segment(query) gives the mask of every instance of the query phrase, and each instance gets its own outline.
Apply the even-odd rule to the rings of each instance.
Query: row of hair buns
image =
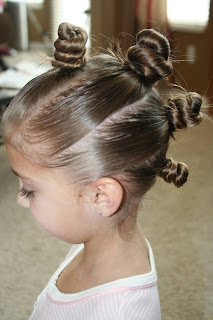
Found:
[[[138,75],[151,84],[164,77],[166,77],[171,74],[173,69],[170,57],[170,47],[167,38],[153,29],[144,29],[137,34],[136,39],[136,44],[131,46],[127,51],[125,60],[131,69],[133,69]],[[69,23],[65,22],[59,25],[58,30],[58,38],[54,43],[55,49],[54,58],[52,61],[52,66],[63,69],[73,69],[78,68],[85,64],[86,60],[85,56],[86,50],[86,43],[88,39],[87,33],[83,28],[77,27]]]
[[[167,104],[166,109],[168,113],[168,118],[170,129],[170,133],[174,139],[173,132],[179,129],[187,128],[188,126],[192,127],[198,125],[202,121],[203,117],[202,113],[200,111],[202,100],[201,96],[195,92],[189,92],[184,95],[180,95],[179,98],[169,99]],[[173,182],[176,187],[180,187],[187,181],[188,173],[189,173],[188,166],[184,163],[180,162],[179,164],[172,159],[166,159],[162,169],[159,174],[165,181],[169,183]]]
[[[120,47],[115,45],[114,50],[115,56],[119,57],[121,61],[137,74],[145,84],[148,83],[151,85],[162,78],[170,75],[173,70],[170,54],[170,47],[169,42],[165,36],[152,29],[144,29],[137,34],[136,39],[136,43],[128,49],[125,56],[120,56]],[[51,61],[53,66],[62,70],[71,70],[82,67],[86,62],[85,54],[86,50],[86,44],[88,37],[86,32],[83,28],[77,27],[69,23],[64,22],[59,25],[58,32],[58,38],[54,44],[55,48],[54,59]],[[179,129],[197,125],[202,121],[202,115],[200,111],[202,100],[201,96],[194,92],[190,92],[173,99],[169,99],[167,103],[165,115],[168,119],[170,132],[173,137],[173,132]],[[188,168],[186,164],[182,163],[177,163],[172,159],[166,159],[162,169],[159,174],[165,181],[169,183],[173,182],[178,187],[182,186],[187,181],[188,173]]]

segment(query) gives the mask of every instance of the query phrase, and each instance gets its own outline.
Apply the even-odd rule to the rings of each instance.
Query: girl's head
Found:
[[[55,42],[55,59],[51,62],[54,68],[29,82],[16,96],[6,111],[3,118],[3,131],[5,143],[22,156],[34,166],[47,170],[54,169],[63,174],[67,180],[76,184],[80,190],[101,178],[106,177],[112,179],[122,187],[123,196],[113,218],[121,232],[125,221],[136,218],[136,214],[139,201],[155,182],[158,176],[163,177],[166,182],[172,182],[178,187],[182,186],[187,180],[188,170],[186,165],[166,158],[170,138],[176,130],[199,124],[202,119],[200,111],[201,97],[195,93],[189,93],[168,101],[167,106],[164,105],[159,93],[155,87],[157,81],[171,74],[172,70],[169,42],[164,36],[153,30],[143,30],[137,34],[135,44],[130,47],[126,53],[122,52],[117,41],[108,54],[100,54],[92,56],[87,62],[85,58],[87,35],[85,31],[68,23],[61,23],[58,31],[59,37]]]

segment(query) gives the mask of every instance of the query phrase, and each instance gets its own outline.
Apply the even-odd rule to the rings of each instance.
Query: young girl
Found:
[[[147,191],[152,187],[158,176],[180,188],[187,180],[188,172],[187,165],[165,158],[170,140],[176,130],[199,124],[203,118],[200,112],[201,96],[192,92],[169,100],[165,107],[155,86],[157,81],[171,74],[172,68],[168,39],[154,30],[143,30],[137,34],[135,42],[124,55],[117,41],[108,54],[94,55],[87,62],[85,56],[87,37],[85,30],[67,23],[61,23],[58,32],[59,37],[55,42],[55,57],[52,61],[53,69],[29,82],[16,96],[5,113],[3,119],[3,130],[6,147],[13,171],[19,177],[20,189],[17,202],[24,207],[28,207],[37,221],[48,233],[73,245],[71,250],[38,298],[31,319],[69,319],[132,320],[136,319],[153,320],[161,319],[156,270],[151,246],[143,234],[137,218],[139,203]]]

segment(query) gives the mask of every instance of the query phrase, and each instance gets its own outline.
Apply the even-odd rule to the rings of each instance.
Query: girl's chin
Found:
[[[52,234],[47,230],[40,225],[39,225],[42,231],[44,231],[51,239],[58,240],[63,240],[61,239],[57,236],[53,234]]]
[[[61,239],[47,232],[46,232],[49,236],[51,239],[57,240],[61,240]]]

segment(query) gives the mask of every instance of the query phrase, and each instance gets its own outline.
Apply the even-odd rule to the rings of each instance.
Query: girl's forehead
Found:
[[[33,155],[32,157],[32,161],[26,157],[18,151],[12,146],[6,143],[6,149],[11,166],[12,171],[20,178],[25,182],[44,184],[49,182],[49,184],[69,186],[69,188],[73,188],[77,189],[76,180],[73,180],[71,170],[66,168],[53,168],[43,167],[33,162]]]
[[[32,158],[32,162],[26,158],[19,152],[15,150],[12,146],[6,144],[6,148],[9,160],[11,164],[11,168],[14,173],[19,177],[24,180],[31,180],[35,182],[41,182],[44,180],[49,180],[54,178],[55,174],[55,173],[54,169],[43,168],[33,163],[33,159]]]

